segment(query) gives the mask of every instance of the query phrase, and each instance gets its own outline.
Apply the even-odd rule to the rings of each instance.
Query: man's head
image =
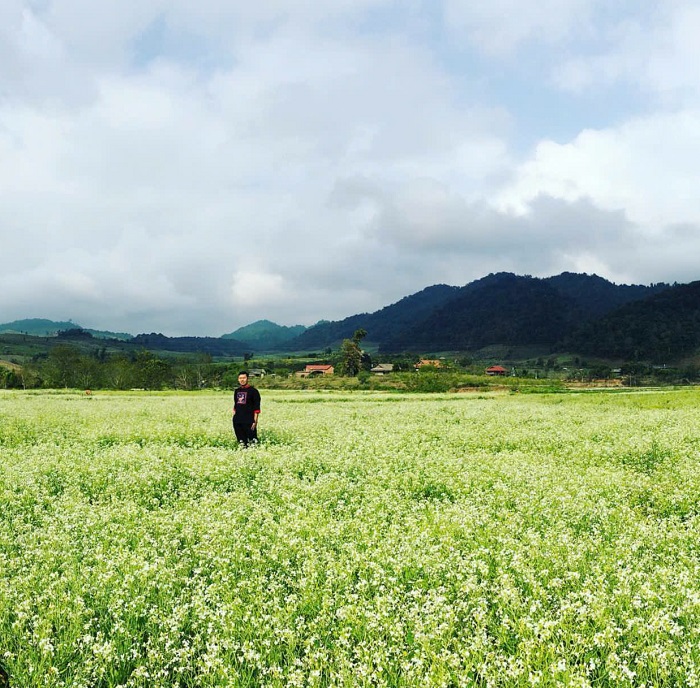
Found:
[[[238,381],[239,385],[244,386],[248,383],[248,375],[247,371],[240,371],[238,375]]]

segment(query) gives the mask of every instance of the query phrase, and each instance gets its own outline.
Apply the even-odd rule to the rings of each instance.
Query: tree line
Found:
[[[65,388],[126,390],[135,388],[153,390],[168,388],[193,389],[224,386],[235,378],[234,366],[224,366],[214,363],[211,355],[203,354],[178,358],[165,358],[145,349],[139,351],[114,354],[107,354],[104,349],[96,349],[86,353],[79,348],[70,344],[58,344],[45,354],[34,356],[22,365],[10,368],[0,368],[0,386],[7,388],[33,389],[38,388]]]
[[[254,352],[245,352],[237,362],[216,362],[209,353],[193,353],[178,355],[165,355],[145,349],[109,353],[105,347],[86,349],[68,342],[54,345],[47,351],[28,357],[22,365],[0,366],[0,389],[52,389],[63,388],[80,389],[147,390],[176,389],[235,388],[238,372],[246,368],[264,368],[268,374],[286,377],[304,368],[305,360],[253,360]],[[339,375],[354,376],[371,368],[371,358],[359,348],[360,339],[367,333],[359,332],[336,353],[329,350],[323,353],[324,361],[334,365]],[[320,354],[313,353],[308,355],[315,360]]]

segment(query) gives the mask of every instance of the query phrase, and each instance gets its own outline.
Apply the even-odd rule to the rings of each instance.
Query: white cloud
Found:
[[[29,316],[72,318],[86,326],[177,334],[219,334],[264,316],[288,325],[372,310],[435,282],[463,283],[500,269],[544,275],[588,265],[610,277],[680,279],[692,273],[684,247],[695,249],[700,210],[696,198],[699,125],[694,5],[676,0],[660,9],[627,1],[610,9],[600,0],[545,1],[535,5],[496,0],[488,5],[446,0],[441,16],[414,2],[400,11],[388,0],[270,3],[108,0],[98,11],[86,0],[34,3],[9,0],[0,7],[0,226],[4,254],[0,321]],[[571,118],[590,93],[602,94],[595,123],[572,118],[569,137],[532,133],[525,112],[558,112],[559,98],[568,99]],[[605,98],[622,85],[649,97],[607,110]],[[518,62],[533,57],[532,92],[517,94]]]
[[[234,305],[244,309],[257,309],[268,306],[277,302],[287,300],[293,296],[288,291],[284,279],[281,275],[251,268],[245,268],[235,272],[233,276],[231,291]]]
[[[665,3],[652,3],[650,9],[642,5],[639,11],[622,16],[608,26],[594,52],[565,59],[555,67],[555,80],[560,86],[585,96],[587,91],[598,93],[605,89],[629,86],[654,97],[659,105],[676,109],[697,104],[700,96],[700,45],[697,40],[700,29],[700,8],[694,0],[672,0]]]
[[[487,2],[470,2],[466,0],[445,0],[445,21],[450,30],[459,36],[465,36],[480,49],[489,54],[505,54],[513,52],[526,42],[558,43],[573,36],[577,37],[590,31],[591,15],[600,3],[596,0],[542,0],[525,4],[520,0],[491,0]]]
[[[522,210],[532,199],[544,194],[570,201],[588,197],[599,207],[611,210],[624,210],[628,218],[642,227],[655,230],[672,223],[698,223],[700,219],[700,200],[696,192],[700,179],[696,162],[700,153],[700,111],[689,111],[680,113],[662,114],[633,120],[617,128],[597,131],[584,131],[573,142],[562,145],[547,140],[539,145],[532,159],[521,166],[514,184],[500,195],[501,207]]]
[[[700,34],[700,7],[694,2],[673,2],[674,11],[669,19],[667,27],[660,34],[650,53],[648,76],[651,87],[674,105],[683,104],[690,100],[696,104],[700,98],[700,44],[697,39]]]

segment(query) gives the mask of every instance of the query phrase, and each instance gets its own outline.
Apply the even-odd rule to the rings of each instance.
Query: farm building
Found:
[[[330,375],[334,374],[334,368],[332,365],[322,364],[307,364],[304,370],[296,372],[297,377],[306,377],[324,375]]]
[[[371,372],[375,374],[381,375],[393,372],[394,365],[387,363],[381,363],[383,364],[378,364],[372,368],[371,367]]]
[[[499,376],[507,375],[507,370],[503,367],[499,365],[489,366],[485,371],[486,375]]]

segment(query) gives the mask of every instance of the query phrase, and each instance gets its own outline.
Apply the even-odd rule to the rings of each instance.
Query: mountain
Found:
[[[546,278],[542,281],[550,284],[562,295],[572,300],[582,311],[585,317],[600,317],[611,311],[628,303],[641,300],[667,289],[670,285],[663,283],[653,284],[649,286],[637,285],[617,285],[596,275],[581,274],[568,272],[564,272],[559,275]]]
[[[60,332],[72,330],[83,330],[90,333],[93,337],[103,339],[115,339],[127,341],[132,338],[132,334],[96,330],[83,328],[79,325],[70,321],[54,321],[47,319],[32,318],[28,319],[16,320],[8,323],[0,324],[0,333],[11,333],[24,334],[42,337],[51,336],[55,336]]]
[[[472,350],[495,344],[553,346],[567,337],[583,324],[601,317],[629,303],[642,300],[668,289],[669,285],[617,285],[598,276],[565,272],[554,277],[538,278],[505,273],[491,274],[460,287],[441,284],[429,287],[375,312],[354,315],[339,321],[321,321],[287,343],[287,348],[295,350],[308,350],[337,346],[344,338],[350,338],[357,329],[365,329],[368,333],[366,341],[378,345],[380,350],[388,352],[411,351]]]
[[[279,349],[286,343],[302,334],[307,328],[301,325],[291,326],[281,326],[268,320],[260,320],[240,328],[231,333],[222,335],[222,339],[235,339],[246,344],[252,349],[266,351]]]
[[[382,348],[389,351],[408,350],[474,350],[493,344],[512,345],[550,345],[564,336],[579,314],[579,310],[572,300],[560,294],[552,285],[533,277],[522,277],[509,273],[500,273],[487,276],[460,289],[455,296],[420,322],[384,343]]]
[[[582,324],[597,318],[631,301],[646,298],[669,287],[663,284],[650,287],[635,285],[616,285],[596,275],[565,273],[551,278],[537,278],[506,273],[495,273],[461,287],[452,299],[423,320],[393,338],[382,343],[382,349],[388,351],[413,350],[472,350],[491,345],[526,346],[554,346]]]
[[[585,324],[564,340],[563,346],[584,354],[631,360],[643,360],[661,363],[670,362],[697,351],[700,347],[700,280],[688,284],[672,286],[646,299],[627,304],[595,321]]]
[[[380,343],[388,340],[423,320],[448,301],[457,293],[458,287],[441,284],[428,287],[414,294],[403,298],[397,302],[371,314],[365,313],[348,317],[340,321],[320,321],[292,340],[287,343],[290,350],[308,350],[336,346],[345,338],[351,338],[356,330],[364,329],[368,332],[367,341]]]

